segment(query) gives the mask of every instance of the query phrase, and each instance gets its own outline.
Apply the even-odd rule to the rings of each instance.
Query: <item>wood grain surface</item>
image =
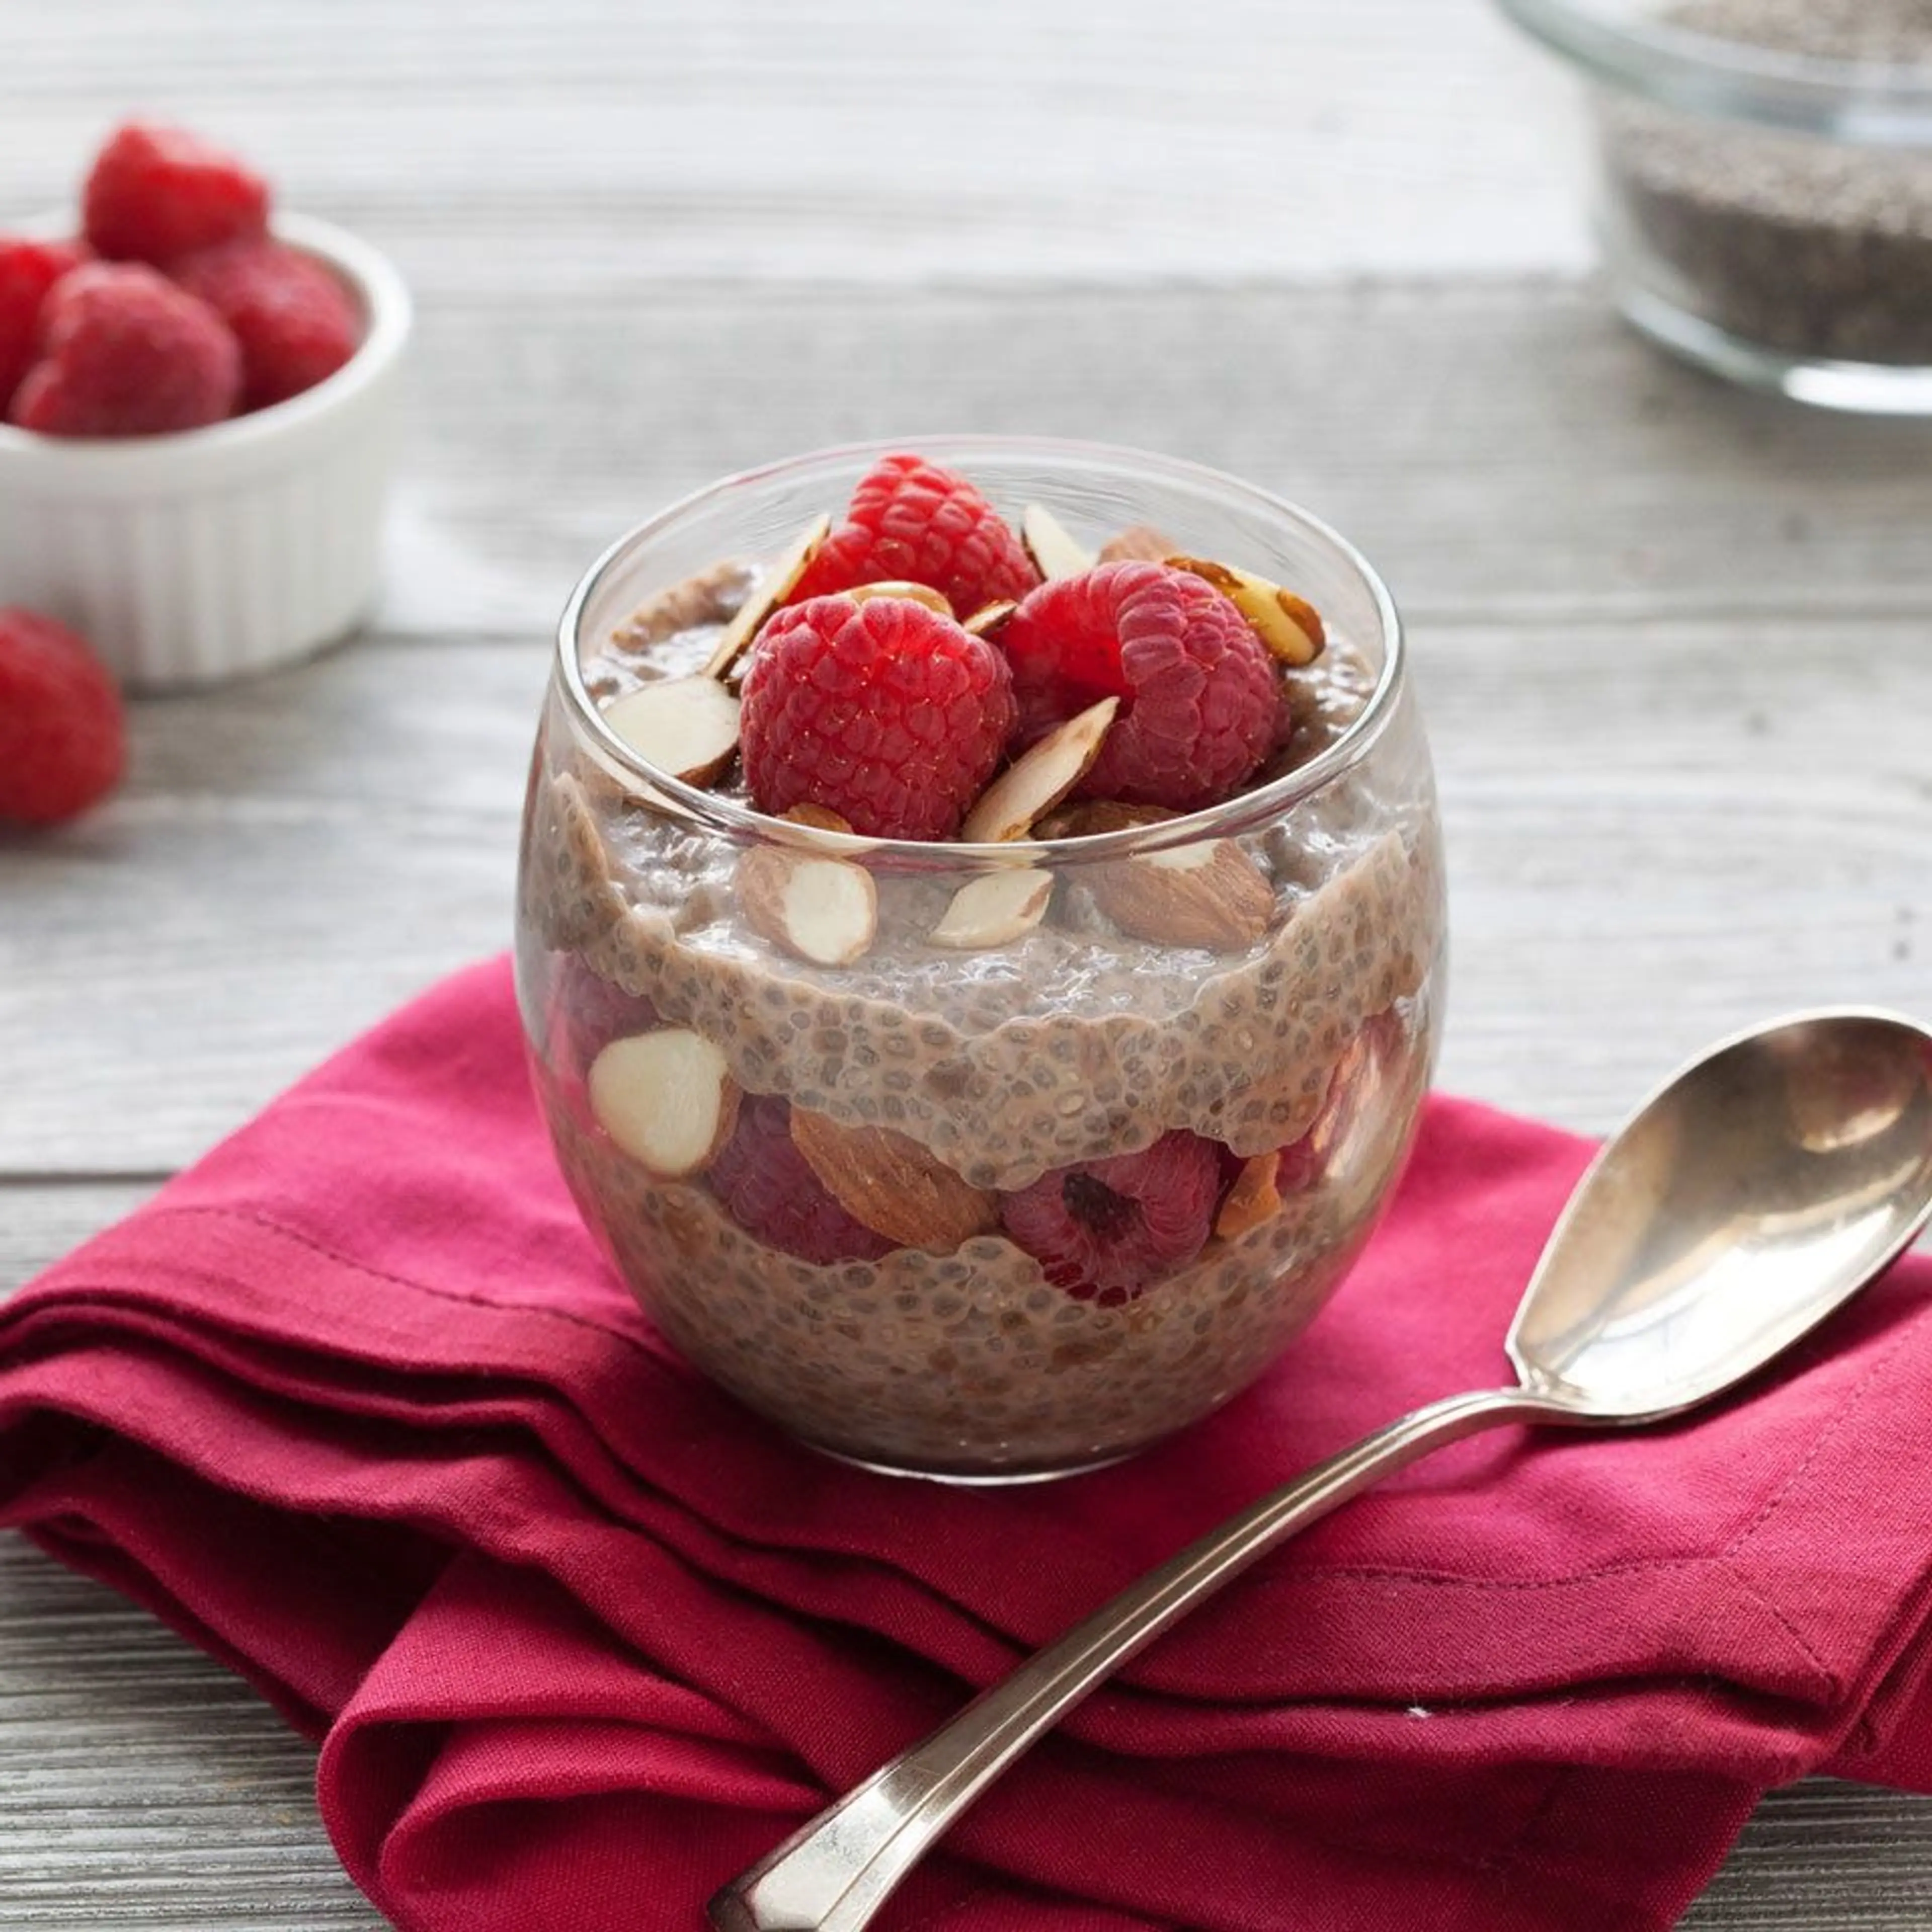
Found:
[[[1346,529],[1383,567],[1406,612],[1449,833],[1454,944],[1444,1084],[1592,1130],[1706,1038],[1781,1006],[1837,999],[1932,1006],[1932,439],[1922,428],[1810,416],[1722,388],[1658,359],[1610,318],[1587,268],[1565,89],[1474,0],[1077,8],[1011,0],[952,9],[680,0],[649,8],[370,0],[20,4],[0,9],[0,220],[64,200],[91,142],[135,105],[196,122],[254,152],[297,205],[354,225],[397,258],[421,304],[410,455],[392,515],[385,604],[370,632],[314,663],[135,711],[130,782],[105,810],[52,838],[0,839],[0,1294],[136,1203],[350,1034],[447,968],[506,943],[521,775],[555,613],[583,563],[628,522],[718,472],[814,443],[938,427],[1094,436],[1188,454],[1289,493]],[[323,1840],[309,1794],[313,1755],[241,1685],[118,1598],[12,1540],[0,1546],[0,1927],[375,1928]],[[1707,1932],[1899,1932],[1932,1921],[1932,1802],[1816,1780],[1769,1798],[1688,1924]]]

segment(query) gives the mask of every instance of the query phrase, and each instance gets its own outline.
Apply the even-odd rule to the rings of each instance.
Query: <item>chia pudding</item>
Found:
[[[812,459],[718,489],[640,532],[608,558],[574,601],[533,762],[519,878],[518,982],[536,1084],[565,1176],[591,1228],[654,1324],[689,1360],[806,1442],[880,1468],[985,1480],[1059,1473],[1118,1459],[1210,1412],[1250,1382],[1323,1304],[1364,1241],[1402,1163],[1427,1082],[1441,992],[1444,899],[1432,785],[1386,597],[1352,551],[1285,507],[1187,465],[1053,445],[964,446],[957,463],[1007,522],[1029,524],[1016,611],[953,613],[920,579],[846,587],[818,591],[776,535],[815,494],[830,513],[868,454]],[[1030,614],[1137,596],[1220,622],[1259,563],[1289,585],[1280,602],[1320,644],[1266,659],[1274,719],[1264,754],[1230,796],[1192,808],[1100,794],[1147,790],[1120,721],[1156,712],[1152,686],[1050,719],[1019,675]],[[904,638],[994,670],[1019,721],[962,784],[974,801],[954,833],[915,841],[865,821],[870,780],[826,778],[820,798],[771,809],[813,728],[796,709],[776,742],[759,738],[758,706],[785,652]],[[709,674],[742,698],[742,739],[716,760],[615,729]],[[826,742],[866,745],[866,698]],[[762,522],[742,513],[777,474],[785,497]],[[902,787],[888,809],[926,810]]]
[[[1600,105],[1604,200],[1613,250],[1668,303],[1741,340],[1787,356],[1912,369],[1932,368],[1932,145],[1864,142],[1700,113],[1611,92]],[[1794,58],[1844,77],[1847,101],[1860,72],[1882,86],[1913,73],[1932,100],[1932,8],[1922,0],[1685,0],[1659,11],[1660,22],[1753,55]]]

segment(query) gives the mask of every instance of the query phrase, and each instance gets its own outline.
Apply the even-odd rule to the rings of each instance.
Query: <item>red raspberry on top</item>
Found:
[[[1082,795],[1190,810],[1218,802],[1235,793],[1268,755],[1276,728],[1277,677],[1269,652],[1230,600],[1198,576],[1160,564],[1127,560],[1046,583],[1029,595],[998,635],[1012,669],[1024,737],[1030,740],[1110,694],[1123,701],[1097,759],[1078,789]]]
[[[61,280],[44,304],[40,323],[41,355],[21,381],[9,410],[8,419],[22,428],[51,435],[106,438],[183,430],[219,421],[232,412],[241,390],[241,356],[232,334],[214,311],[152,268],[139,264],[96,262],[76,268]]]
[[[194,134],[172,128],[131,122],[118,129],[99,152],[83,189],[85,236],[100,256],[164,263],[190,251],[266,232],[270,196],[267,183],[236,157]]]
[[[252,238],[230,242],[183,257],[169,266],[172,280],[213,308],[230,328],[241,346],[243,368],[242,406],[250,410],[284,400],[314,386],[347,363],[358,346],[362,328],[356,304],[335,275],[315,259],[273,239]]]
[[[763,628],[742,688],[740,747],[746,778],[758,809],[776,815],[807,802],[832,808],[865,836],[935,840],[950,837],[1001,761],[1016,718],[1007,668],[997,650],[950,620],[909,598],[829,596],[780,610]]]
[[[1013,531],[971,483],[914,454],[900,454],[884,458],[856,486],[844,524],[834,530],[799,582],[789,601],[795,603],[877,581],[916,582],[940,591],[962,620],[993,602],[1021,598],[1040,579]]]
[[[790,1137],[788,1103],[780,1096],[746,1094],[731,1137],[713,1162],[708,1176],[713,1190],[734,1220],[759,1240],[810,1262],[823,1265],[843,1260],[877,1260],[891,1251],[892,1244],[854,1218],[826,1189]]]
[[[1000,1216],[1006,1232],[1016,1244],[1039,1261],[1046,1279],[1075,1298],[1114,1305],[1132,1299],[1151,1284],[1192,1260],[1206,1243],[1222,1186],[1222,1164],[1216,1143],[1175,1129],[1142,1151],[1050,1171],[1031,1186],[1003,1197]]]
[[[50,824],[73,817],[95,802],[116,785],[125,766],[124,715],[116,686],[83,638],[51,619],[22,609],[0,609],[0,820],[34,825]]]
[[[47,293],[63,276],[86,259],[85,251],[77,243],[0,237],[0,413],[4,412],[19,382],[34,359],[41,308]]]

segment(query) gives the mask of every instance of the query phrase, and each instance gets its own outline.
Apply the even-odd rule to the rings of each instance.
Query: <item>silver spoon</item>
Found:
[[[860,1932],[925,1852],[1000,1772],[1108,1675],[1269,1550],[1393,1471],[1436,1448],[1498,1424],[1636,1424],[1671,1417],[1728,1390],[1809,1330],[1900,1254],[1932,1216],[1932,1034],[1901,1017],[1847,1009],[1793,1016],[1723,1042],[1674,1075],[1605,1145],[1586,1173],[1550,1236],[1505,1341],[1516,1385],[1450,1397],[1420,1408],[1322,1463],[1218,1528],[1114,1599],[837,1802],[715,1896],[707,1911],[716,1932]]]

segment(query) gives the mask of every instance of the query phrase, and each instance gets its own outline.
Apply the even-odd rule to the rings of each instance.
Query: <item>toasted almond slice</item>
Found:
[[[587,1084],[592,1113],[619,1148],[660,1179],[681,1178],[700,1172],[708,1166],[733,1132],[740,1095],[722,1051],[701,1035],[682,1028],[662,1028],[610,1042],[599,1052],[590,1069]]]
[[[1268,931],[1275,910],[1274,892],[1266,877],[1232,839],[1197,842],[1097,867],[1088,882],[1100,908],[1124,933],[1155,943],[1222,951],[1241,950],[1258,941]]]
[[[1276,1150],[1246,1160],[1221,1206],[1214,1225],[1214,1234],[1225,1239],[1234,1239],[1267,1221],[1280,1208],[1282,1200],[1276,1180],[1280,1156]]]
[[[830,516],[821,515],[797,536],[765,572],[727,626],[704,670],[705,676],[721,680],[728,676],[761,626],[790,594],[830,533]]]
[[[1054,883],[1052,874],[1035,868],[1016,868],[982,875],[968,882],[955,893],[944,914],[928,935],[930,944],[958,950],[983,950],[1006,944],[1036,928],[1044,916]]]
[[[958,836],[965,843],[1004,842],[1022,837],[1036,819],[1059,802],[1094,764],[1118,707],[1118,700],[1111,696],[1066,721],[1030,747],[995,778],[968,812]]]
[[[784,820],[814,830],[850,836],[853,829],[850,823],[836,811],[810,801],[801,801],[780,814]]]
[[[1179,547],[1160,530],[1145,524],[1134,524],[1119,532],[1101,547],[1096,560],[1101,564],[1125,560],[1162,562],[1172,556]]]
[[[997,1223],[998,1196],[973,1187],[919,1143],[894,1130],[878,1127],[844,1126],[822,1114],[794,1106],[790,1113],[790,1138],[821,1183],[853,1218],[900,1246],[946,1253]]]
[[[1018,607],[1013,599],[998,600],[982,608],[966,620],[962,627],[970,634],[983,638],[992,635],[1004,626]]]
[[[606,724],[648,762],[692,784],[708,785],[723,772],[738,747],[740,701],[714,679],[707,676],[691,676],[648,684],[614,700],[602,713]]]
[[[1094,567],[1096,560],[1093,554],[1075,539],[1054,514],[1043,505],[1035,502],[1024,506],[1020,520],[1020,532],[1023,546],[1043,578],[1049,580],[1078,575]]]
[[[915,602],[950,619],[953,614],[950,602],[940,590],[928,586],[908,580],[892,580],[880,581],[854,587],[848,593],[856,603],[882,598],[902,598]]]
[[[1230,598],[1273,656],[1291,665],[1306,665],[1318,656],[1325,642],[1325,632],[1319,616],[1305,600],[1256,574],[1209,560],[1175,554],[1165,560],[1171,566],[1198,575]]]
[[[794,956],[824,966],[848,964],[862,956],[871,946],[877,930],[877,890],[867,869],[850,862],[774,845],[745,850],[737,862],[734,880],[740,906],[752,929]]]
[[[1054,839],[1101,835],[1145,826],[1169,820],[1178,814],[1168,808],[1113,800],[1088,800],[1065,802],[1038,820],[1034,830],[1038,837]]]

